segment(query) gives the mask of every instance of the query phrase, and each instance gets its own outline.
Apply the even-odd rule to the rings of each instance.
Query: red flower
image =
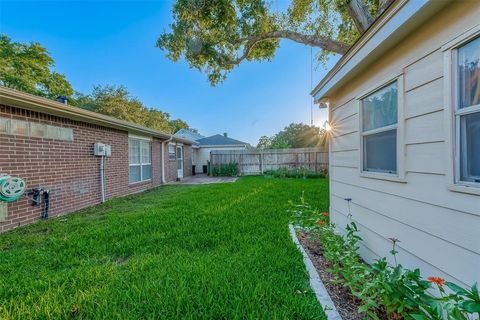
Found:
[[[439,286],[444,286],[445,284],[445,279],[438,277],[428,277],[427,280],[428,281],[432,283],[434,283],[438,285]]]
[[[316,221],[316,225],[317,224],[321,226],[322,226],[326,223],[325,222],[321,220],[317,220],[319,221]]]
[[[322,214],[322,216],[327,217],[329,216],[329,213],[328,212],[324,212],[320,214]]]

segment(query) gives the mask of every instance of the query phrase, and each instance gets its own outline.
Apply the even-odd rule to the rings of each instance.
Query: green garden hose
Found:
[[[12,177],[8,175],[0,175],[0,201],[5,202],[12,202],[18,200],[24,193],[26,188],[26,184],[24,180],[20,178],[16,177]]]

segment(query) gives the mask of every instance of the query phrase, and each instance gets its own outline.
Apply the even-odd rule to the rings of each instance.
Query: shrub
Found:
[[[304,179],[308,179],[325,178],[326,176],[325,172],[319,172],[308,170],[303,168],[295,169],[282,168],[275,170],[268,170],[264,171],[264,175],[268,177],[275,178],[289,178]]]
[[[230,164],[220,165],[211,165],[211,175],[214,176],[231,176],[229,177],[238,176],[239,171],[238,164],[239,163],[228,163]]]
[[[393,238],[388,239],[392,242],[392,253],[396,266],[390,266],[385,258],[378,259],[372,265],[368,265],[362,261],[358,254],[358,243],[363,240],[358,236],[358,231],[355,222],[350,222],[346,227],[346,235],[342,236],[335,232],[335,225],[328,222],[328,213],[321,213],[307,204],[302,197],[300,204],[292,205],[293,222],[296,226],[306,230],[312,235],[320,239],[325,259],[331,264],[330,272],[334,275],[334,281],[339,284],[348,287],[353,295],[363,302],[358,311],[366,314],[368,318],[379,319],[377,314],[380,309],[384,310],[390,319],[439,320],[457,320],[480,319],[480,296],[476,283],[471,288],[466,289],[440,278],[434,277],[422,278],[419,269],[410,270],[397,263],[396,256],[396,245],[400,240]],[[438,288],[439,296],[431,295],[432,283]],[[444,286],[448,287],[452,292],[447,294]]]

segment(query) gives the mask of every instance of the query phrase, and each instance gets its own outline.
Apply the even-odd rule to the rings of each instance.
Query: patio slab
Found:
[[[175,181],[167,183],[170,184],[192,184],[194,185],[201,184],[226,183],[230,183],[234,182],[239,178],[237,177],[212,177],[205,174],[198,174],[194,176],[190,176],[186,177],[180,181]]]

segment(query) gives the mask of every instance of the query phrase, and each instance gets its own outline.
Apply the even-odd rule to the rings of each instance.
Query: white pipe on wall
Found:
[[[165,142],[162,142],[161,145],[161,180],[162,184],[165,184],[165,168],[164,164],[165,160],[165,152],[164,148]]]
[[[105,157],[103,156],[101,156],[100,172],[101,180],[101,189],[102,203],[105,202],[106,195],[105,188]]]
[[[164,184],[166,183],[165,174],[165,145],[172,141],[173,137],[170,137],[169,139],[161,143],[161,154],[162,152],[161,159],[161,178],[162,184]]]

